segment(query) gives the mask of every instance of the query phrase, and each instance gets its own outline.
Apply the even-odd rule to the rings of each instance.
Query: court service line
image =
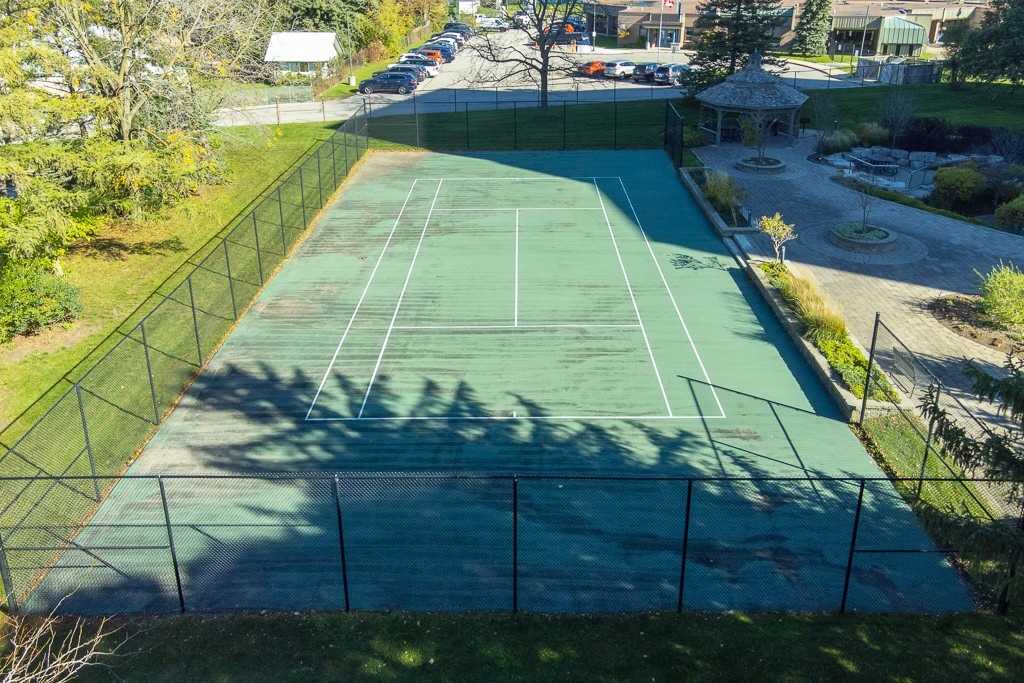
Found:
[[[514,327],[518,327],[518,312],[519,290],[519,228],[520,216],[519,209],[515,210],[515,233],[514,256]]]
[[[554,421],[563,420],[567,421],[614,420],[673,420],[724,419],[725,415],[713,415],[709,416],[695,415],[543,415],[536,416],[525,415],[510,415],[506,416],[387,416],[365,417],[336,417],[312,418],[308,421],[321,422],[391,421],[449,421],[453,422],[466,421]]]
[[[433,198],[411,261],[386,334],[379,353],[371,378],[366,390],[358,415],[361,419],[378,373],[403,300],[417,259],[421,249],[437,199],[444,181],[439,181]]]
[[[624,264],[607,212],[603,211],[608,229],[624,279],[637,319],[642,336],[665,404],[668,416],[672,417],[673,413],[649,340]],[[604,204],[596,176],[593,180],[594,187],[603,210]]]
[[[466,208],[442,208],[436,209],[435,213],[466,212],[490,212],[513,211],[600,211],[602,207],[569,207],[564,206],[560,207],[500,207],[496,208],[492,207]]]
[[[626,187],[621,177],[617,177],[619,183],[622,188],[636,223],[647,246],[649,252],[672,304],[682,328],[694,353],[695,357],[711,391],[722,417],[726,417],[724,409],[695,343],[684,319],[658,260],[654,252],[647,234],[643,227]]]
[[[517,324],[509,325],[505,324],[483,325],[413,325],[407,326],[397,325],[394,329],[402,331],[441,331],[446,330],[461,331],[484,330],[511,330],[518,329],[522,330],[537,329],[575,329],[598,328],[624,328],[631,329],[641,327],[636,323],[615,324],[593,323],[560,323],[556,324]]]
[[[351,328],[377,272],[387,249],[390,244],[416,186],[417,180],[414,179],[380,253],[376,261],[353,312],[338,343],[307,412],[305,417],[308,421],[318,399],[321,394]]]

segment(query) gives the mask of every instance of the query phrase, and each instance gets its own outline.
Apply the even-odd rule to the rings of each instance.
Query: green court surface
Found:
[[[512,602],[534,611],[604,611],[676,608],[681,564],[686,568],[685,605],[701,609],[832,610],[839,604],[847,562],[858,484],[809,477],[882,477],[720,239],[714,235],[661,151],[457,154],[377,153],[364,160],[309,237],[273,279],[130,471],[135,475],[234,475],[276,471],[346,473],[339,486],[351,607],[366,609],[507,609]],[[337,521],[329,481],[167,479],[167,490],[186,599],[201,608],[335,608],[341,606]],[[887,482],[868,482],[865,499],[847,608],[866,611],[970,609],[969,592]],[[154,503],[151,481],[118,483],[94,521],[124,519]],[[564,475],[805,478],[801,481],[699,482],[691,490],[688,559],[680,558],[688,486],[685,481],[581,480]],[[177,602],[163,563],[160,574],[134,578],[139,609],[173,609]],[[85,609],[124,579],[96,577],[93,592],[78,592]],[[498,479],[439,479],[435,473],[500,475]],[[357,478],[386,471],[385,479]]]

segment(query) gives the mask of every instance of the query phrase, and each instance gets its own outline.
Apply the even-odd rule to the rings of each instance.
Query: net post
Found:
[[[691,513],[691,506],[693,487],[693,480],[688,478],[685,499],[684,525],[682,542],[677,604],[677,613],[682,613],[684,601],[685,577],[688,554],[689,533]]]
[[[350,611],[350,601],[347,568],[347,562],[344,538],[344,534],[343,515],[340,501],[341,499],[340,495],[338,475],[334,475],[332,481],[332,492],[335,508],[337,524],[339,547],[342,584],[343,584],[344,608],[346,612]]]
[[[179,568],[174,541],[169,510],[168,502],[162,477],[158,476],[157,479],[161,500],[165,525],[168,541],[168,546],[173,566],[180,611],[183,614],[186,610]]]
[[[317,148],[316,155],[318,184],[319,200],[319,205],[321,209],[324,205],[323,188],[321,154],[323,146],[323,145]]]
[[[512,482],[512,613],[518,613],[518,488],[519,480],[518,475],[513,475]]]
[[[300,164],[298,168],[300,191],[300,200],[302,209],[303,221],[303,227],[308,226],[308,220],[306,214],[305,196],[304,185],[303,164]]]
[[[152,368],[152,364],[150,355],[148,342],[145,327],[145,320],[139,322],[144,352],[150,389],[154,418],[154,425],[160,425],[160,414]]]
[[[233,319],[238,320],[238,315],[237,306],[235,294],[233,286],[233,278],[232,278],[228,244],[226,238],[222,242],[224,249],[224,253],[226,265],[228,285],[232,305]]]
[[[845,572],[842,596],[839,609],[839,614],[844,614],[846,610],[849,587],[853,564],[861,515],[865,483],[865,479],[859,479],[859,485],[857,503],[854,517],[850,544],[848,554],[848,559]]]
[[[860,414],[857,425],[862,426],[865,418],[870,389],[871,375],[873,368],[876,349],[878,331],[880,324],[880,312],[876,312],[873,328],[871,345],[870,348]]]
[[[8,610],[11,614],[19,614],[19,609],[16,593],[10,568],[6,554],[2,532],[0,532],[0,578],[6,599]]]
[[[264,278],[261,253],[260,245],[257,222],[255,211],[252,211],[252,221],[254,234],[257,262],[259,277],[259,281],[261,285],[264,283]]]
[[[100,493],[97,478],[94,455],[91,444],[91,440],[88,427],[88,423],[80,385],[77,381],[74,386],[82,426],[85,450],[87,457],[93,482],[95,501],[100,502]]]
[[[934,434],[935,419],[933,416],[929,421],[925,445],[915,496],[915,500],[920,501],[923,488],[923,480],[925,476],[927,463],[929,458],[930,450]],[[942,395],[942,384],[936,383],[936,394],[935,401],[937,405]]]
[[[280,234],[282,245],[282,255],[286,255],[288,250],[288,242],[286,238],[285,225],[283,213],[283,202],[281,192],[281,185],[279,184],[276,190],[278,209]]]
[[[189,299],[192,317],[194,336],[197,347],[197,364],[200,368],[203,363],[203,355],[198,324],[197,309],[195,304],[194,293],[191,274],[187,279]]]

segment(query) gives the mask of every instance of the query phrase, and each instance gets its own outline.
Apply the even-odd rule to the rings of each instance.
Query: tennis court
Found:
[[[505,609],[511,600],[534,611],[607,611],[674,608],[682,597],[679,540],[685,518],[692,547],[685,605],[700,609],[833,609],[844,578],[858,486],[821,477],[882,477],[722,242],[714,236],[661,150],[553,153],[515,152],[465,155],[398,153],[369,155],[325,211],[313,233],[278,272],[129,472],[133,475],[163,474],[183,584],[195,609],[320,609],[347,606],[364,609]],[[860,555],[851,583],[851,609],[934,611],[970,609],[970,593],[887,482],[871,482],[864,492],[863,547],[900,548],[912,553]],[[136,586],[126,609],[173,609],[177,601],[165,561],[155,559],[118,573],[100,567],[74,598],[85,611],[125,583]],[[102,523],[149,515],[161,534],[160,493],[152,479],[119,482],[80,539],[103,540]],[[333,492],[329,482],[287,479],[174,479],[185,475],[231,476],[281,471],[348,474]],[[783,481],[701,482],[690,495],[683,477],[788,478]],[[334,497],[344,511],[346,561],[339,560]],[[67,589],[55,572],[38,593],[55,595]],[[496,478],[439,478],[436,473],[500,476]],[[608,479],[580,480],[565,475],[597,475]]]

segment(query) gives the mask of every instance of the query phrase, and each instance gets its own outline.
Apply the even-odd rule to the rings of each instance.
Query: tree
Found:
[[[698,36],[695,54],[689,63],[693,68],[689,76],[696,86],[703,87],[719,80],[745,66],[750,54],[759,52],[764,55],[778,46],[776,31],[780,21],[780,0],[706,0],[698,8],[699,17],[695,26],[704,30]],[[765,55],[762,62],[769,65],[783,66],[786,62]]]
[[[1024,84],[1024,42],[1021,38],[1024,34],[1024,0],[993,0],[979,28],[967,32],[958,54],[958,58],[964,74],[989,83],[1005,80],[1017,86]]]
[[[769,136],[769,128],[774,121],[774,116],[770,112],[759,110],[744,114],[740,121],[743,144],[756,150],[759,160],[764,159]]]
[[[913,118],[916,106],[913,96],[903,88],[898,86],[890,88],[888,94],[882,102],[879,114],[879,119],[883,126],[890,131],[891,148],[895,148],[898,137],[906,128]]]
[[[964,44],[967,40],[972,30],[969,24],[966,20],[948,22],[942,34],[942,42],[945,52],[945,66],[948,70],[950,82],[954,86],[960,84],[963,78],[962,61],[962,52]]]
[[[797,238],[799,236],[793,231],[794,225],[785,223],[781,214],[777,212],[772,216],[762,216],[758,224],[759,230],[769,238],[772,244],[776,259],[781,264],[784,259],[784,253],[783,249],[785,244]]]
[[[832,0],[805,0],[800,15],[795,31],[794,49],[801,54],[808,55],[822,55],[826,53],[828,48],[828,35],[831,28],[832,10]]]
[[[538,89],[541,107],[546,107],[549,99],[549,85],[553,76],[573,76],[578,66],[566,46],[575,30],[569,19],[581,13],[581,0],[523,0],[517,8],[528,16],[525,25],[521,27],[512,20],[511,11],[507,6],[502,12],[515,33],[521,35],[526,44],[516,41],[512,43],[494,33],[484,33],[470,44],[470,50],[481,59],[481,66],[470,78],[479,84],[529,83]]]

